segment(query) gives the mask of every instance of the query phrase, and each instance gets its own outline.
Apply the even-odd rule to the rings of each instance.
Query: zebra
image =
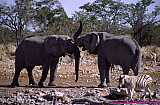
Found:
[[[144,74],[143,75],[137,76],[121,75],[120,74],[119,82],[119,86],[117,87],[122,88],[127,88],[128,94],[131,100],[133,100],[133,95],[137,92],[144,92],[145,94],[144,94],[143,98],[144,100],[147,94],[146,93],[148,92],[149,92],[149,98],[152,99],[151,88],[153,86],[153,82],[155,85],[155,83],[152,78],[151,76]]]

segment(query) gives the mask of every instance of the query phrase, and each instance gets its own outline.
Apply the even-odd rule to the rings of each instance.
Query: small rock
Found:
[[[85,96],[97,96],[96,92],[94,91],[88,92],[90,91],[86,92],[87,93],[83,95]]]
[[[58,97],[63,97],[64,95],[64,93],[60,92],[55,92],[55,95]]]
[[[69,104],[67,103],[71,102],[71,98],[70,98],[66,96],[64,96],[63,99],[63,104]]]
[[[42,97],[48,101],[53,101],[54,97],[50,94],[46,94],[48,95],[45,95]]]
[[[44,102],[44,99],[41,97],[40,97],[35,101],[40,102]]]

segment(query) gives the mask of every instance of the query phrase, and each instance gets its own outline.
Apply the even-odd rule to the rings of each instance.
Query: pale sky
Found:
[[[60,1],[62,4],[66,12],[69,17],[73,15],[75,11],[78,11],[80,6],[83,6],[81,5],[88,3],[89,2],[93,2],[96,0],[60,0]],[[135,3],[139,0],[121,0],[122,2],[127,3]],[[155,2],[155,4],[152,4],[150,8],[150,9],[154,9],[152,8],[156,5],[160,5],[160,0],[154,0]]]
[[[76,12],[74,11],[78,11],[80,6],[81,6],[89,2],[92,2],[96,0],[61,0],[59,1],[63,4],[62,5],[64,8],[68,16],[70,17]],[[7,4],[14,4],[14,1],[16,0],[1,0],[1,3],[7,2]],[[139,0],[121,0],[122,2],[129,3],[134,3],[138,1]],[[148,9],[153,9],[154,5],[160,5],[160,0],[155,0],[155,4],[154,4]]]
[[[89,2],[93,2],[96,0],[61,0],[59,1],[63,4],[62,5],[64,8],[66,12],[69,17],[73,15],[75,11],[78,11],[80,6],[83,6],[81,5],[85,4]]]

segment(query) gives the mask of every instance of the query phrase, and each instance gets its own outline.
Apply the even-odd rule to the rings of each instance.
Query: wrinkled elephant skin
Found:
[[[141,52],[140,47],[136,40],[129,38],[131,37],[123,36],[115,36],[106,32],[91,32],[87,34],[82,36],[75,35],[75,37],[74,39],[76,43],[79,47],[84,47],[81,49],[86,50],[90,53],[97,54],[98,56],[98,66],[100,74],[100,82],[99,87],[105,87],[107,83],[108,85],[109,83],[109,70],[111,65],[119,65],[121,66],[123,70],[123,74],[128,74],[131,67],[132,71],[133,69],[134,75],[138,75],[139,70],[140,72],[141,60]]]
[[[59,58],[66,55],[67,54],[74,55],[75,60],[75,64],[76,82],[78,79],[79,63],[80,57],[80,53],[79,49],[71,38],[65,35],[50,35],[48,36],[29,36],[24,38],[19,45],[16,50],[15,57],[15,74],[13,80],[11,84],[11,87],[19,86],[18,78],[19,78],[20,73],[23,68],[26,68],[28,73],[29,80],[29,84],[34,85],[36,84],[33,77],[32,72],[33,68],[36,66],[42,66],[43,70],[42,72],[42,76],[38,84],[41,87],[43,87],[43,82],[45,81],[48,74],[49,68],[50,70],[50,80],[48,85],[50,86],[54,86],[55,85],[54,83],[57,65],[59,61]],[[78,30],[75,34],[77,35],[81,33],[81,24]]]

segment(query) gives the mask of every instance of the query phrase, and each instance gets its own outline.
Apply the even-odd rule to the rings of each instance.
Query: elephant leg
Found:
[[[129,67],[122,65],[124,66],[121,66],[123,70],[123,75],[128,75],[129,73]]]
[[[108,83],[110,83],[109,78],[109,72],[111,65],[109,62],[106,62],[106,68],[105,72],[106,82],[107,86],[111,85]]]
[[[100,56],[98,56],[98,67],[100,75],[100,85],[99,83],[98,87],[106,87],[106,81],[105,83],[106,75],[106,63],[104,58]]]
[[[139,72],[143,72],[139,70],[141,69],[141,65],[142,64],[138,63],[133,66],[132,67],[133,72],[135,76],[137,76]]]
[[[59,58],[57,58],[53,60],[52,63],[51,65],[50,63],[50,80],[48,86],[55,86],[54,81],[56,77],[57,69],[58,64],[59,60]]]
[[[32,71],[35,66],[27,66],[26,68],[28,72],[29,81],[29,85],[36,85],[36,84],[33,77]]]
[[[43,82],[46,80],[49,69],[49,65],[44,65],[43,64],[42,69],[43,67],[42,76],[38,84],[38,86],[43,87],[44,87]]]
[[[11,84],[11,87],[19,86],[18,78],[19,78],[20,73],[23,68],[23,66],[15,65],[15,74],[13,78],[13,80]]]

